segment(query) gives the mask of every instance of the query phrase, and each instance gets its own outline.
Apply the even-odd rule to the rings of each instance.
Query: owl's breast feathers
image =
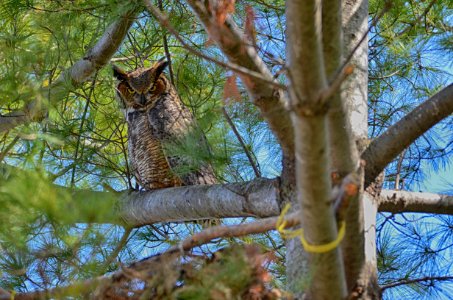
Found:
[[[161,140],[153,137],[146,111],[136,111],[134,112],[128,112],[127,116],[128,122],[128,133],[129,139],[128,143],[129,159],[133,173],[138,183],[147,190],[177,186],[181,186],[181,180],[173,174],[163,151]]]
[[[180,175],[175,175],[174,171],[181,168],[183,169],[188,164],[188,160],[183,157],[170,157],[165,154],[164,144],[175,142],[182,139],[195,129],[196,125],[192,114],[183,104],[177,95],[172,95],[172,93],[164,93],[156,100],[154,105],[146,110],[131,110],[127,112],[127,119],[129,126],[129,148],[130,158],[135,176],[140,185],[146,189],[152,189],[184,185],[211,184],[217,183],[212,167],[208,164]],[[207,143],[203,135],[200,147],[207,147]]]

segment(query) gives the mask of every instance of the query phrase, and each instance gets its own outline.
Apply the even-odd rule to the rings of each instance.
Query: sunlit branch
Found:
[[[365,185],[367,186],[382,172],[385,167],[412,143],[432,127],[448,116],[453,112],[453,83],[452,83],[421,104],[389,128],[381,135],[373,140],[361,156],[366,162],[365,171]]]
[[[429,193],[388,190],[382,190],[377,200],[379,204],[379,211],[383,212],[400,213],[408,212],[417,213],[425,213],[442,214],[453,215],[453,196],[449,195]]]

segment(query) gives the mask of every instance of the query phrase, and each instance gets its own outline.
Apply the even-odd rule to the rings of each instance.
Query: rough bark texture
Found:
[[[86,54],[83,58],[74,63],[74,65],[62,73],[60,77],[49,87],[43,89],[42,94],[49,95],[49,99],[50,103],[63,99],[65,94],[69,91],[68,86],[76,86],[86,81],[89,77],[108,63],[121,44],[127,32],[134,21],[135,11],[127,11],[115,22],[109,26],[99,40]],[[46,109],[40,101],[36,100],[26,105],[23,109],[4,115],[0,117],[0,133],[11,129],[19,125],[25,124],[42,119],[45,115]]]
[[[452,83],[421,104],[408,114],[392,126],[380,136],[371,142],[369,146],[361,157],[366,161],[366,178],[365,185],[369,185],[388,164],[413,142],[433,126],[450,115],[453,111],[453,83]]]

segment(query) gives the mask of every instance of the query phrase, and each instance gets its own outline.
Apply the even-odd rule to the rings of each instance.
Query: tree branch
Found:
[[[68,218],[70,222],[87,223],[114,223],[134,227],[161,222],[180,222],[201,219],[237,217],[266,217],[277,216],[280,212],[280,186],[279,179],[268,179],[260,178],[249,182],[226,184],[190,186],[164,189],[153,191],[131,192],[123,192],[119,198],[108,192],[102,192],[79,190],[74,191],[59,187],[58,188],[72,194],[71,209],[77,219]],[[445,214],[453,215],[453,196],[442,194],[410,192],[406,191],[382,190],[380,196],[376,199],[378,203],[378,210],[382,212],[401,213],[405,212]],[[99,215],[99,211],[106,211],[107,207],[118,207],[107,214]],[[331,195],[335,197],[339,195]]]
[[[279,90],[270,85],[267,81],[275,81],[271,73],[262,60],[253,46],[245,42],[246,40],[243,34],[238,28],[231,18],[227,17],[224,23],[219,22],[212,14],[209,10],[204,1],[196,0],[189,0],[187,1],[203,24],[211,39],[214,40],[230,62],[243,67],[254,72],[260,73],[263,80],[239,73],[238,74],[245,86],[253,102],[260,110],[263,117],[268,123],[270,128],[276,136],[285,154],[293,155],[294,143],[293,129],[285,107],[286,100],[284,94]]]
[[[163,14],[148,0],[145,4],[149,12],[157,19],[161,26],[168,30],[179,42],[183,47],[185,49],[191,53],[197,56],[212,62],[224,68],[231,70],[240,74],[264,81],[271,85],[281,89],[286,90],[286,86],[281,84],[277,82],[273,79],[268,79],[264,77],[259,73],[236,64],[228,62],[224,62],[210,56],[196,49],[188,44],[179,33],[169,22],[168,17]]]
[[[381,291],[383,291],[389,288],[399,287],[398,286],[411,284],[424,282],[441,281],[453,281],[453,276],[429,276],[425,277],[412,279],[403,279],[398,281],[394,283],[388,284],[381,287]]]
[[[225,108],[226,107],[222,107],[222,112],[227,122],[230,126],[244,151],[248,159],[250,164],[252,167],[254,171],[256,179],[261,177],[261,173],[250,152],[235,125]]]
[[[306,238],[313,244],[325,244],[334,240],[337,236],[337,225],[333,206],[331,200],[331,191],[329,149],[327,141],[327,106],[319,101],[322,92],[328,88],[323,55],[321,14],[322,4],[320,0],[302,1],[286,1],[287,39],[288,57],[287,62],[289,78],[291,83],[289,91],[292,109],[291,118],[294,129],[295,149],[295,163],[297,187],[297,201],[301,208],[301,225],[304,229]],[[308,299],[342,299],[346,297],[347,291],[343,261],[340,248],[323,253],[300,253],[308,258],[308,270],[298,276],[311,275],[311,282],[304,292],[297,287],[295,282],[290,284],[290,288],[296,292],[297,297],[302,297],[302,291]],[[333,12],[326,10],[339,10],[331,1],[325,8],[326,14],[332,16]]]
[[[362,155],[362,159],[366,160],[365,173],[365,186],[368,186],[388,164],[406,148],[429,129],[453,112],[453,83],[452,83],[421,104],[388,129],[381,135],[372,141]]]
[[[42,95],[49,95],[49,99],[51,103],[58,101],[63,98],[68,92],[68,84],[76,87],[85,81],[98,70],[106,65],[119,47],[128,30],[134,21],[134,17],[136,13],[135,9],[126,12],[115,22],[109,26],[97,42],[86,54],[83,58],[74,63],[74,65],[62,73],[58,79],[50,86],[42,89]],[[28,104],[20,110],[16,111],[0,116],[0,133],[11,129],[17,126],[40,120],[45,117],[46,110],[37,99]]]
[[[248,182],[211,185],[196,185],[150,191],[131,192],[125,191],[117,193],[75,189],[54,185],[58,197],[69,201],[60,201],[61,209],[73,212],[61,222],[85,223],[110,223],[126,225],[127,228],[162,222],[180,222],[201,219],[237,217],[270,217],[277,216],[280,212],[280,196],[281,184],[279,178],[272,179],[259,178]],[[396,213],[407,212],[453,214],[453,196],[439,194],[410,192],[406,191],[383,190],[377,200],[379,204],[379,211]],[[26,171],[0,163],[0,173],[10,177],[15,176],[22,176]],[[335,201],[344,190],[340,189],[332,193],[331,201]],[[347,176],[342,182],[346,184],[351,183]],[[71,198],[66,197],[69,193]]]
[[[275,216],[279,214],[279,179],[264,179],[260,178],[249,182],[218,185],[201,185],[171,188],[144,192],[133,192],[123,196],[120,201],[119,210],[121,217],[128,226],[138,226],[160,222],[178,222],[200,219],[237,217],[262,217]]]
[[[216,226],[208,228],[187,238],[179,243],[179,245],[173,247],[166,251],[168,253],[178,252],[182,250],[184,251],[188,251],[194,248],[208,243],[212,240],[219,238],[229,238],[245,236],[251,234],[257,234],[276,229],[277,222],[279,217],[271,217],[253,221],[253,222],[238,225],[228,226]],[[300,220],[298,216],[299,212],[293,212],[285,217],[285,228],[289,228],[298,225]]]
[[[415,192],[388,190],[382,190],[378,198],[379,208],[379,212],[403,213],[404,212],[423,213],[444,214],[453,215],[453,196],[440,194]]]

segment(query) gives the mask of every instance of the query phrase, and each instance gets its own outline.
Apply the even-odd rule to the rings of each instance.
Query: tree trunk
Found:
[[[357,202],[350,205],[347,215],[347,227],[345,239],[343,243],[343,251],[346,273],[347,284],[351,299],[380,299],[380,293],[377,281],[377,273],[375,239],[375,229],[377,209],[377,204],[373,197],[363,192],[363,179],[362,182],[362,192]],[[346,102],[346,110],[352,131],[353,138],[357,144],[360,152],[364,151],[364,147],[367,143],[368,89],[368,38],[364,39],[352,57],[351,62],[354,66],[354,72],[346,81],[343,86],[343,98]],[[343,20],[345,51],[346,57],[351,53],[363,37],[367,35],[368,27],[368,0],[346,0],[343,4]],[[360,175],[364,178],[364,171]]]

